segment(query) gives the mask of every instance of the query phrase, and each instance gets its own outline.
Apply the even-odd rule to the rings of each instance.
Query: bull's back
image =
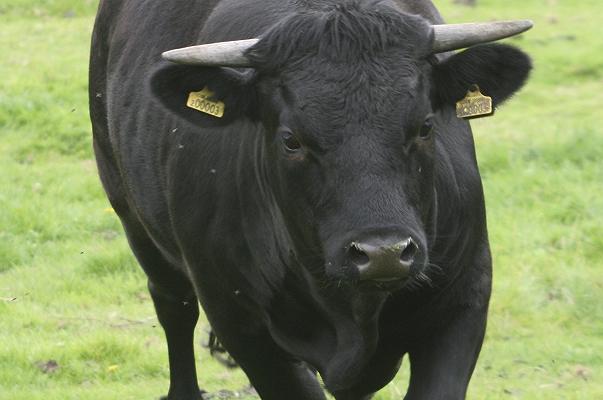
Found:
[[[89,79],[90,114],[92,123],[94,148],[100,177],[111,204],[124,223],[126,229],[150,237],[169,259],[178,259],[177,248],[172,232],[168,229],[170,225],[165,183],[167,175],[165,162],[170,152],[178,148],[178,135],[172,135],[173,118],[160,108],[152,101],[149,86],[150,75],[160,59],[161,53],[168,49],[194,43],[199,29],[198,23],[207,15],[214,1],[159,1],[125,0],[125,1],[100,1],[92,38]]]

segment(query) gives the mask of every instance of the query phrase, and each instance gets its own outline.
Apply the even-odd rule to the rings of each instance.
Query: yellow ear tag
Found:
[[[456,113],[458,118],[469,119],[482,117],[491,115],[493,113],[492,102],[492,98],[482,94],[478,85],[472,85],[465,98],[456,103]]]
[[[219,101],[210,100],[215,94],[206,87],[203,90],[196,92],[190,92],[188,98],[187,102],[187,106],[191,108],[210,115],[220,118],[222,118],[224,114],[225,106],[223,102]]]

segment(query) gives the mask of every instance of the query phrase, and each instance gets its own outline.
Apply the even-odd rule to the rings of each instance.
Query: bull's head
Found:
[[[491,97],[495,106],[504,101],[524,83],[530,69],[529,57],[511,46],[496,44],[472,46],[517,34],[531,28],[530,21],[522,21],[433,26],[420,17],[406,14],[385,5],[374,5],[367,9],[352,6],[294,15],[270,29],[262,38],[200,45],[164,52],[163,57],[178,64],[162,68],[154,77],[153,90],[170,109],[199,126],[224,126],[245,118],[261,126],[264,133],[261,154],[267,184],[283,216],[299,260],[304,263],[324,266],[323,273],[342,281],[361,282],[366,287],[397,288],[409,278],[419,276],[426,266],[436,218],[434,192],[437,164],[438,135],[468,135],[465,126],[449,117],[456,103],[474,83]],[[225,115],[220,119],[187,108],[185,104],[189,92],[200,90],[206,86],[226,105]],[[437,54],[466,47],[471,48],[457,54],[442,56]]]

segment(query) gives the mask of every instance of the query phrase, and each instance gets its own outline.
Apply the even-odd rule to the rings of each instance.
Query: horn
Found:
[[[433,53],[439,53],[469,47],[477,44],[494,41],[519,34],[532,28],[533,22],[529,20],[514,20],[510,21],[504,21],[480,23],[449,24],[443,25],[433,25],[434,33]]]
[[[238,67],[251,67],[250,62],[244,55],[245,51],[258,42],[258,39],[248,39],[244,40],[221,42],[199,45],[176,49],[162,53],[162,58],[176,63],[192,65],[215,66]]]
[[[439,53],[467,47],[478,44],[497,40],[519,34],[531,28],[534,24],[529,20],[516,20],[512,21],[505,21],[482,23],[473,23],[438,25],[433,25],[434,33],[433,53]],[[176,49],[162,53],[162,58],[176,63],[194,65],[240,67],[251,67],[250,61],[244,56],[245,51],[257,43],[259,39],[242,40],[212,43]]]

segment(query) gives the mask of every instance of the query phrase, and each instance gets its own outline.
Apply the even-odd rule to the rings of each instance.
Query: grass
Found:
[[[4,0],[0,9],[0,231],[0,399],[153,399],[166,392],[168,383],[167,357],[162,330],[158,327],[144,279],[129,251],[117,217],[111,213],[97,177],[91,151],[86,88],[88,44],[96,3],[91,0]],[[603,399],[603,159],[603,132],[599,110],[603,100],[603,38],[596,15],[601,10],[599,0],[568,2],[553,0],[478,0],[478,7],[467,8],[442,0],[436,2],[447,19],[454,22],[527,17],[536,20],[536,29],[512,41],[533,55],[536,68],[527,88],[493,117],[473,122],[487,200],[491,243],[495,261],[495,281],[487,336],[468,395],[469,399]],[[203,320],[198,326],[197,356],[201,387],[213,392],[223,389],[238,390],[247,384],[242,372],[223,369],[199,346],[207,325]],[[375,397],[380,400],[400,399],[407,388],[407,363],[396,379]]]

